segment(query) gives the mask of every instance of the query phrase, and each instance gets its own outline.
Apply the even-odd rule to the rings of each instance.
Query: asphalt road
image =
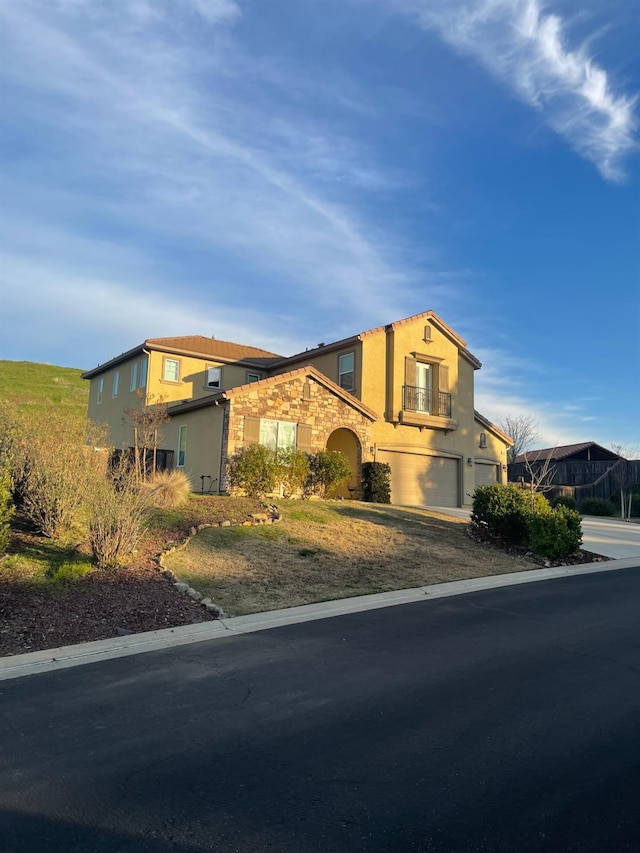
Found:
[[[0,850],[4,853],[197,853],[201,851],[303,853],[359,853],[363,851],[496,851],[507,853],[639,851],[640,839],[640,568],[511,587],[372,611],[175,648],[0,683]]]

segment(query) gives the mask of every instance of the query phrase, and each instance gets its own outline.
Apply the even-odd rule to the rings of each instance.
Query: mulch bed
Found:
[[[128,633],[136,633],[208,621],[215,618],[200,605],[180,592],[159,572],[157,558],[166,545],[183,540],[199,523],[211,523],[227,520],[237,523],[246,519],[248,514],[260,509],[259,502],[247,499],[233,501],[222,498],[201,498],[189,504],[171,524],[160,529],[151,528],[134,562],[125,568],[106,570],[95,569],[69,583],[47,584],[7,579],[0,581],[0,657],[109,638]],[[11,552],[18,553],[42,539],[19,519],[12,533]]]
[[[612,558],[581,549],[574,554],[564,558],[556,560],[548,559],[535,554],[524,547],[512,545],[506,543],[475,524],[469,524],[467,528],[468,535],[475,541],[487,546],[499,548],[504,551],[526,557],[541,567],[555,567],[569,565],[577,565],[608,561]]]

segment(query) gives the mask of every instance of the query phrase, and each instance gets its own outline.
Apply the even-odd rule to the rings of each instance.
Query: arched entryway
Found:
[[[345,428],[340,428],[333,431],[327,440],[326,449],[343,453],[347,459],[352,472],[348,482],[336,490],[333,496],[348,499],[356,499],[360,498],[362,450],[360,441],[357,436],[352,430]]]

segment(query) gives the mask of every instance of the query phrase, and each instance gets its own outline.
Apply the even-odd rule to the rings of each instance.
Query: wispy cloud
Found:
[[[594,163],[604,177],[610,180],[620,180],[623,176],[623,159],[637,145],[634,136],[638,121],[634,113],[637,98],[615,93],[609,73],[595,62],[586,43],[571,47],[567,21],[557,14],[547,13],[539,0],[401,0],[392,6],[412,15],[425,28],[434,30],[458,52],[472,56],[522,100],[539,111],[544,121],[569,143],[577,153]]]
[[[186,0],[180,3],[138,1],[122,5],[27,0],[22,4],[0,4],[0,16],[6,40],[2,72],[13,110],[24,127],[32,126],[42,165],[37,176],[19,160],[5,185],[24,221],[25,236],[47,230],[52,221],[65,236],[70,278],[77,274],[72,259],[88,250],[83,238],[84,223],[100,221],[101,230],[119,244],[135,239],[139,255],[148,252],[160,265],[177,246],[183,258],[190,252],[211,258],[210,286],[203,297],[202,279],[190,283],[188,263],[184,271],[182,294],[210,310],[247,306],[286,314],[289,307],[307,311],[309,327],[317,323],[323,307],[340,305],[341,318],[352,329],[403,314],[402,303],[418,275],[397,243],[359,210],[359,196],[391,190],[399,177],[380,170],[366,144],[336,131],[331,122],[312,118],[306,102],[300,111],[290,96],[298,83],[278,67],[265,74],[267,59],[250,56],[233,39],[233,25],[241,19],[241,8],[229,0]],[[157,276],[157,302],[173,312]],[[49,288],[45,263],[40,278],[33,278],[33,287]],[[113,272],[110,261],[97,254],[95,268]],[[123,270],[116,278],[124,288],[133,277]],[[307,101],[311,98],[309,80],[301,84]]]

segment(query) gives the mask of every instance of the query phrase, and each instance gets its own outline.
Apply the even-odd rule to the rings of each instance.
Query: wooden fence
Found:
[[[631,461],[621,460],[616,461],[562,462],[554,466],[553,485],[545,494],[550,501],[561,495],[574,498],[579,505],[585,498],[596,498],[609,499],[619,491],[633,485],[640,485],[640,460]],[[523,478],[526,483],[530,478],[523,463],[508,465],[508,479],[512,482],[519,482]]]

